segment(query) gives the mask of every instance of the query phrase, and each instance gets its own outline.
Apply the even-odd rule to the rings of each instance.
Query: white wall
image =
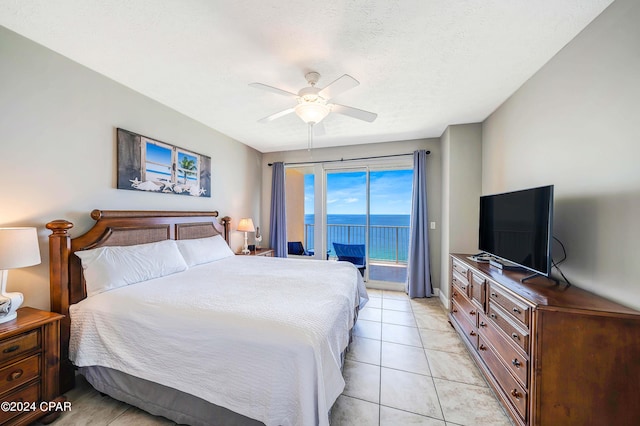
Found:
[[[442,228],[441,252],[443,253],[439,267],[442,279],[440,298],[445,306],[449,307],[450,269],[449,253],[476,253],[478,248],[479,198],[481,191],[481,178],[482,126],[479,122],[474,124],[454,125],[447,127],[441,138],[442,150]]]
[[[482,178],[484,194],[551,184],[555,184],[555,234],[566,246],[569,258],[561,267],[566,276],[576,285],[640,310],[640,293],[638,261],[640,254],[640,139],[640,2],[632,0],[617,0],[551,60],[484,122]],[[559,259],[560,249],[554,245],[554,258]]]
[[[36,226],[39,232],[42,260],[42,265],[9,272],[8,289],[25,293],[25,305],[49,309],[48,248],[48,232],[43,226],[53,219],[66,219],[76,223],[70,234],[77,236],[88,230],[93,222],[88,215],[92,209],[185,210],[218,210],[234,219],[234,229],[240,217],[252,217],[259,222],[260,215],[261,153],[242,144],[20,36],[0,26],[0,181],[2,185],[0,217],[0,226]],[[117,126],[207,155],[212,158],[212,198],[200,198],[119,190],[115,189],[116,169],[115,130]],[[232,248],[242,246],[242,235],[235,232],[232,236]]]
[[[427,163],[428,167],[427,175],[428,209],[429,221],[436,221],[437,229],[430,231],[430,253],[432,269],[432,281],[434,288],[439,288],[440,284],[441,238],[440,224],[441,216],[441,156],[439,139],[419,139],[416,140],[357,145],[340,147],[314,149],[310,152],[306,150],[267,153],[263,154],[262,197],[262,209],[266,236],[269,231],[269,224],[271,192],[271,168],[267,164],[278,161],[290,163],[313,161],[348,159],[363,157],[411,153],[416,150],[421,149],[431,150]],[[393,158],[381,161],[393,162]],[[408,163],[412,164],[411,156]]]

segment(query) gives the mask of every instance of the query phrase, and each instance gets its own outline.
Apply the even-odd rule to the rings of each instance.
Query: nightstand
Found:
[[[21,408],[22,411],[5,410],[5,403],[0,411],[0,425],[27,425],[40,418],[43,423],[51,422],[59,416],[61,412],[49,411],[49,404],[40,403],[62,403],[66,398],[59,395],[60,321],[63,315],[27,307],[19,308],[15,320],[0,324],[0,402],[8,403],[11,409]],[[12,402],[17,404],[11,408]]]
[[[254,251],[249,252],[249,256],[257,256],[270,257],[274,257],[274,250],[269,248],[260,248],[262,249],[257,249]]]

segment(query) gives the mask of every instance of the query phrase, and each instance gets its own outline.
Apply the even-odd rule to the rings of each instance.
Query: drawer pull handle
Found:
[[[522,396],[522,395],[517,389],[513,389],[510,393],[514,398],[519,400]]]
[[[491,313],[490,316],[491,318],[496,319],[497,317],[498,316],[494,313]]]
[[[479,327],[486,327],[487,325],[487,324],[481,321],[479,325],[481,326]]]
[[[476,314],[476,311],[473,310],[468,313],[473,316],[477,315]]]
[[[521,312],[519,308],[518,307],[514,307],[513,310],[514,313],[520,314]]]
[[[464,290],[466,290],[467,287],[463,285],[461,285],[461,288]]]
[[[482,344],[480,344],[479,349],[479,350],[483,350],[483,351],[487,350],[486,346]]]
[[[512,361],[512,365],[518,368],[522,365],[521,364],[520,361],[516,358],[515,357]]]
[[[473,331],[471,331],[470,334],[472,336],[476,336],[476,333]]]
[[[24,372],[22,369],[17,369],[19,370],[14,371],[9,375],[8,380],[9,381],[17,380],[18,379],[22,376]]]
[[[455,308],[453,308],[452,311],[453,313],[457,313],[459,311]]]
[[[493,292],[490,293],[491,297],[497,298],[498,297],[497,293]]]
[[[9,347],[3,350],[3,353],[9,353],[17,351],[20,347],[20,345],[16,345]]]
[[[516,333],[512,333],[511,336],[514,340],[520,340],[520,336]]]
[[[453,293],[454,298],[455,297],[459,296],[458,295],[458,294],[455,290]]]

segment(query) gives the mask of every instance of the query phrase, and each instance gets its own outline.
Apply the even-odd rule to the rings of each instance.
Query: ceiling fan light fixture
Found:
[[[316,124],[323,120],[327,116],[331,110],[329,106],[323,103],[317,102],[312,103],[299,103],[295,108],[295,113],[306,123]]]

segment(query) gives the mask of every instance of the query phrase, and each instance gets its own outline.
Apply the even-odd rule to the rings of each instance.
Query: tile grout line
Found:
[[[444,415],[444,411],[440,399],[433,375],[433,373],[429,359],[426,353],[426,350],[424,346],[424,342],[421,333],[418,333],[422,346],[422,350],[425,356],[429,370],[432,384],[436,394],[436,396],[442,417],[442,421],[446,424],[446,420]],[[411,306],[413,315],[415,321],[415,313],[413,310],[413,306]],[[416,323],[417,325],[417,320]]]

